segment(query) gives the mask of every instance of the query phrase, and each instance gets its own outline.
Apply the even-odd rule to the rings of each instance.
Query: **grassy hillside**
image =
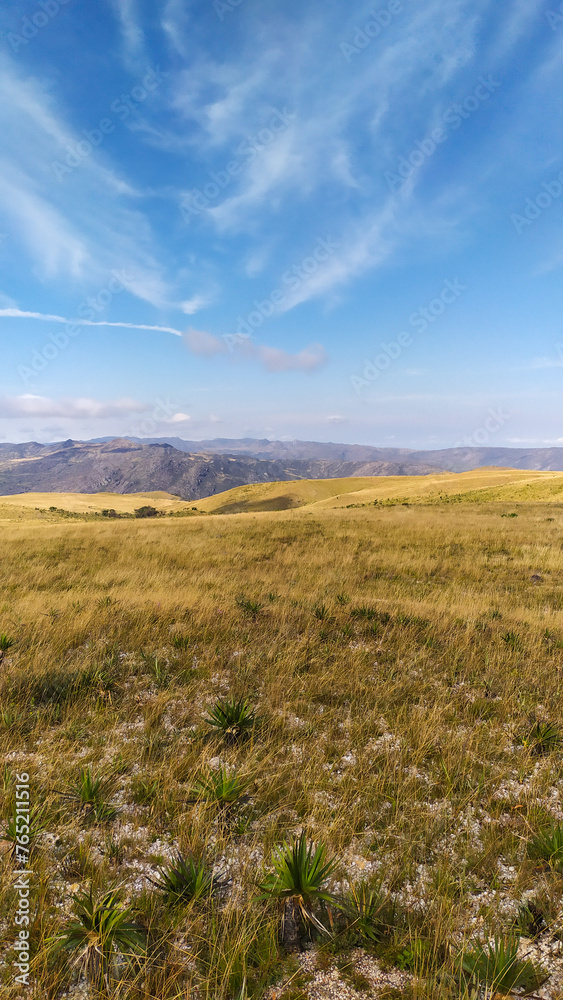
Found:
[[[191,509],[191,505],[164,491],[149,492],[132,494],[101,493],[93,494],[61,493],[44,493],[34,492],[0,497],[0,521],[39,519],[55,519],[58,510],[86,515],[99,513],[103,510],[113,509],[118,513],[133,514],[135,510],[147,504],[165,513]]]
[[[563,878],[560,846],[563,716],[563,507],[547,496],[562,483],[554,475],[490,471],[494,484],[481,473],[436,479],[436,487],[463,482],[469,490],[543,490],[542,502],[419,504],[365,507],[341,509],[365,495],[362,482],[320,496],[320,484],[290,484],[307,505],[294,510],[169,519],[2,522],[0,630],[5,646],[0,677],[0,745],[4,757],[2,826],[13,816],[16,775],[28,772],[32,801],[41,808],[33,858],[31,944],[37,998],[84,996],[73,952],[57,954],[47,940],[68,929],[79,892],[101,893],[118,883],[147,949],[130,965],[116,963],[108,970],[109,994],[129,1000],[233,998],[455,1000],[485,995],[460,976],[459,957],[487,938],[520,935],[520,953],[550,974],[545,986],[533,985],[535,995],[555,1000],[563,995],[561,960]],[[261,897],[274,869],[273,850],[303,833],[336,864],[322,884],[334,901],[309,900],[306,909],[318,923],[298,925],[290,908]],[[201,899],[176,904],[155,886],[179,852],[202,861],[215,876]],[[7,1000],[19,999],[9,964],[17,902],[8,831],[0,896],[0,977]],[[215,730],[205,721],[218,701],[247,699],[257,718],[246,739]],[[246,497],[268,502],[285,484],[254,487]],[[102,786],[87,800],[87,767]],[[289,951],[299,932],[306,951]]]
[[[198,509],[214,513],[231,513],[288,509],[313,505],[319,507],[342,507],[352,503],[363,504],[392,500],[414,503],[442,502],[459,498],[486,501],[556,501],[563,498],[563,472],[533,472],[510,469],[483,468],[460,474],[450,473],[422,476],[371,477],[272,483],[240,487],[198,502]]]
[[[89,516],[111,507],[119,513],[132,513],[141,505],[150,504],[163,513],[190,513],[196,510],[203,513],[222,514],[271,512],[304,508],[338,508],[383,503],[437,504],[464,500],[476,502],[556,502],[563,499],[563,473],[483,468],[471,472],[416,476],[360,477],[335,479],[283,481],[237,487],[199,501],[186,502],[165,491],[124,494],[106,492],[95,494],[33,492],[0,497],[0,520],[45,519],[52,520],[65,511]]]

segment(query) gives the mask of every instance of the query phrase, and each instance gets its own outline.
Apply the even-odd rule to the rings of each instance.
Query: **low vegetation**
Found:
[[[53,1000],[117,995],[121,1000],[323,1000],[364,998],[455,1000],[530,995],[556,1000],[563,996],[563,808],[562,801],[563,512],[559,504],[496,502],[304,510],[184,518],[21,521],[3,524],[0,614],[0,743],[2,750],[0,980],[6,1000],[20,1000],[13,973],[16,907],[15,800],[18,773],[29,773],[31,802],[30,995]]]

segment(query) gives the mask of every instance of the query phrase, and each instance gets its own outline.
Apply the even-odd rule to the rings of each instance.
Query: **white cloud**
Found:
[[[222,193],[207,207],[202,220],[210,219],[220,233],[241,234],[264,232],[264,218],[277,216],[285,205],[290,215],[304,204],[314,226],[315,198],[323,189],[337,191],[342,211],[332,212],[330,225],[344,250],[286,300],[283,311],[340,286],[364,271],[379,266],[409,233],[421,171],[396,195],[381,186],[383,175],[414,142],[433,128],[456,95],[458,79],[467,81],[484,15],[491,6],[490,0],[482,0],[476,12],[466,0],[430,0],[422,7],[409,4],[382,39],[373,40],[371,51],[362,52],[346,67],[335,39],[346,40],[347,29],[351,40],[363,14],[350,10],[348,30],[343,24],[344,19],[329,6],[324,19],[306,13],[300,21],[298,42],[287,46],[271,39],[282,39],[289,26],[283,13],[274,13],[272,30],[262,35],[263,47],[258,57],[253,45],[253,69],[249,75],[245,50],[221,64],[201,56],[175,80],[174,108],[189,122],[195,151],[203,158],[219,145],[225,150],[225,163],[234,158],[241,169]],[[276,106],[284,113],[286,104],[290,114],[281,130],[262,143],[257,139]],[[351,138],[351,123],[363,121],[364,146],[372,149],[372,170],[366,175],[365,161]],[[452,237],[459,222],[451,218],[468,199],[457,189],[453,205],[446,206],[447,228],[441,219],[444,236]],[[262,269],[261,253],[248,254],[245,273],[251,277]],[[436,222],[432,204],[418,221],[416,236]],[[262,22],[246,7],[236,15],[248,19],[247,28],[261,30]],[[240,139],[249,136],[246,146],[255,146],[252,156],[240,152]],[[312,72],[312,59],[322,66],[332,65],[332,72]],[[319,211],[317,225],[327,226]],[[365,7],[366,22],[372,8]],[[207,170],[202,165],[202,185]]]
[[[188,422],[192,420],[191,416],[181,412],[178,412],[172,416],[169,420],[163,422],[172,424]]]
[[[203,308],[204,308],[211,302],[208,298],[202,295],[196,294],[190,299],[181,302],[181,308],[185,315],[192,315]]]
[[[145,38],[139,23],[138,13],[136,9],[135,0],[112,0],[112,5],[120,22],[125,46],[125,50],[128,60],[134,62],[140,58],[143,54]]]
[[[88,154],[71,173],[58,180],[52,164],[61,162],[84,136],[65,122],[66,112],[59,107],[63,99],[54,94],[50,82],[23,77],[20,67],[7,56],[0,74],[0,128],[3,151],[1,163],[0,216],[9,220],[15,249],[24,248],[33,271],[41,279],[62,282],[69,278],[79,285],[99,286],[113,268],[126,269],[131,276],[130,287],[132,294],[159,307],[169,304],[174,298],[162,276],[162,268],[156,259],[153,234],[145,216],[128,202],[131,197],[139,198],[143,195],[116,173],[109,159],[113,148],[110,136]],[[116,120],[115,127],[124,127]]]
[[[103,419],[121,417],[127,414],[146,412],[151,407],[127,397],[111,401],[100,401],[89,398],[70,398],[55,400],[46,397],[33,394],[23,394],[19,396],[10,396],[6,395],[0,397],[0,417],[9,418],[19,418],[23,416],[29,416],[47,418],[86,418]]]
[[[29,190],[24,189],[25,180],[22,174],[18,183],[11,183],[9,179],[10,170],[5,161],[0,166],[3,174],[2,199],[4,212],[11,217],[14,228],[32,258],[38,262],[42,275],[49,279],[65,273],[78,280],[82,279],[90,262],[89,255],[84,240],[73,230],[73,226],[65,220],[61,213],[44,199]]]

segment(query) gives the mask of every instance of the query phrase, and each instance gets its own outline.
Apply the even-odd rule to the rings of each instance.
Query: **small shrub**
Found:
[[[150,518],[159,516],[159,511],[155,507],[148,505],[144,505],[137,509],[135,509],[134,513],[136,518]]]
[[[93,857],[91,849],[91,842],[84,841],[79,843],[66,854],[61,863],[61,870],[65,879],[72,882],[76,881],[91,880],[95,878],[97,871],[97,865]]]
[[[326,881],[336,868],[336,860],[326,860],[326,846],[320,842],[315,849],[313,844],[307,844],[306,835],[303,831],[300,836],[291,843],[286,842],[274,849],[272,860],[274,871],[265,878],[261,885],[261,899],[275,901],[279,904],[290,904],[284,907],[282,926],[282,937],[286,937],[284,925],[287,922],[296,926],[297,933],[312,925],[324,935],[330,933],[313,912],[314,904],[321,903],[336,905],[336,898],[324,888]]]
[[[420,975],[425,971],[432,962],[432,948],[431,943],[423,939],[415,939],[395,955],[395,964],[400,970],[414,972]]]
[[[75,964],[79,964],[90,982],[100,989],[110,990],[110,976],[117,973],[116,962],[118,955],[130,965],[133,957],[145,951],[145,939],[142,929],[131,920],[131,908],[122,906],[123,887],[111,888],[95,901],[91,885],[88,893],[80,893],[73,896],[76,920],[72,921],[62,934],[50,940],[55,952],[77,952]]]
[[[546,971],[529,960],[518,959],[519,937],[510,937],[505,939],[495,938],[492,943],[483,944],[477,943],[471,947],[463,950],[459,958],[462,975],[474,989],[484,988],[492,994],[496,993],[507,996],[516,990],[529,993],[539,988],[549,977]]]
[[[397,615],[396,621],[398,625],[408,626],[412,625],[421,628],[426,628],[430,624],[430,620],[416,615],[410,615],[405,613],[401,613]]]
[[[30,857],[34,847],[34,842],[41,831],[45,829],[46,825],[43,807],[39,805],[31,806],[28,818],[23,826],[21,822],[17,825],[16,815],[12,814],[9,818],[6,826],[4,834],[0,836],[0,840],[6,841],[10,845],[9,850],[9,854],[12,860],[16,860],[18,849],[18,839],[24,833],[29,839],[27,844],[30,854],[25,856]]]
[[[315,605],[313,609],[313,614],[317,620],[327,622],[331,620],[331,616],[329,610],[324,603],[319,605]]]
[[[189,636],[178,633],[172,637],[172,644],[175,649],[185,650],[189,648],[191,644],[191,640]]]
[[[241,800],[250,783],[249,779],[244,779],[234,773],[229,774],[225,768],[221,768],[218,772],[212,771],[206,776],[198,780],[193,787],[191,794],[195,799],[203,799],[217,804],[223,807],[228,807]]]
[[[155,657],[150,664],[150,669],[157,687],[162,688],[169,686],[170,682],[170,677],[166,667],[162,666],[157,657]]]
[[[7,635],[6,633],[0,633],[0,663],[4,657],[5,653],[15,645],[15,640]]]
[[[518,913],[515,923],[515,930],[520,934],[529,938],[535,938],[548,928],[548,922],[543,912],[538,905],[529,899],[527,902],[519,906]]]
[[[228,742],[234,743],[248,736],[256,722],[256,716],[254,710],[247,700],[242,698],[238,700],[228,699],[217,702],[204,721],[216,732],[220,732]]]
[[[263,608],[263,603],[249,599],[248,599],[243,595],[239,595],[236,599],[237,606],[249,617],[256,618]]]
[[[204,859],[185,858],[179,853],[173,864],[166,868],[159,868],[159,879],[148,879],[152,884],[162,892],[168,905],[174,906],[191,902],[198,902],[208,899],[224,888],[229,883],[221,876],[214,875],[212,868],[208,867]]]
[[[512,630],[509,630],[501,636],[502,640],[506,643],[506,645],[515,650],[522,650],[522,641],[520,635],[516,632]]]
[[[106,785],[102,778],[93,778],[90,767],[80,769],[78,778],[75,785],[69,792],[61,793],[64,797],[78,802],[80,810],[86,817],[95,819],[96,822],[107,822],[115,818],[117,814],[117,809],[106,802],[105,797]]]
[[[563,823],[553,824],[545,830],[537,834],[530,842],[528,846],[528,854],[531,858],[544,861],[548,863],[552,869],[559,872],[563,871]]]
[[[132,794],[134,802],[139,805],[151,805],[162,792],[161,784],[159,779],[149,779],[136,776],[132,782]]]
[[[374,609],[364,605],[350,609],[350,615],[353,617],[367,619],[369,622],[378,618],[378,612]]]
[[[123,841],[109,834],[105,836],[103,852],[108,861],[119,866],[123,862],[125,855],[125,845]]]
[[[378,888],[370,888],[365,881],[351,885],[349,891],[343,896],[338,905],[346,921],[347,927],[347,936],[354,943],[379,943],[389,934],[395,923],[395,907]]]
[[[544,756],[560,748],[563,742],[561,734],[557,728],[550,722],[541,722],[537,721],[526,736],[520,739],[521,745],[528,749],[534,754],[540,756]]]
[[[101,608],[111,607],[117,603],[116,599],[110,595],[106,595],[97,599],[95,603],[97,608],[103,609]]]

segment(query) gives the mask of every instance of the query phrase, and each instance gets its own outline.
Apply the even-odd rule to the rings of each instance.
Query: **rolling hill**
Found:
[[[116,493],[31,492],[14,495],[0,496],[0,522],[35,519],[56,520],[67,513],[90,516],[112,507],[119,514],[132,514],[137,508],[149,504],[163,514],[252,515],[287,511],[319,513],[355,507],[439,505],[460,503],[491,504],[545,503],[563,505],[563,473],[484,468],[465,473],[442,473],[419,476],[363,476],[340,478],[279,481],[238,486],[197,501],[197,506],[165,491],[153,491],[122,494]]]
[[[219,514],[299,509],[339,508],[380,503],[431,504],[464,500],[476,502],[563,502],[563,473],[542,471],[533,473],[521,470],[483,468],[464,473],[443,473],[418,476],[354,477],[340,479],[300,481],[289,484],[283,482],[239,487],[198,502],[198,509],[205,512]]]

